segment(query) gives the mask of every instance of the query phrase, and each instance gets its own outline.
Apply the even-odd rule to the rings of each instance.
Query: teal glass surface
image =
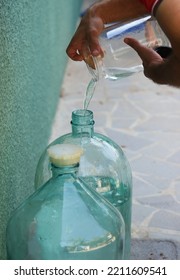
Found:
[[[15,211],[8,224],[7,231],[7,251],[8,259],[15,260],[102,260],[106,259],[111,260],[115,260],[124,259],[124,222],[122,217],[115,207],[114,207],[95,191],[90,187],[81,179],[77,177],[78,164],[73,166],[69,166],[61,168],[52,166],[52,178],[47,182],[31,196]]]
[[[71,123],[72,129],[71,133],[63,135],[52,142],[49,146],[60,143],[71,143],[79,145],[83,147],[84,153],[81,157],[78,175],[81,178],[119,210],[123,217],[125,224],[125,259],[130,259],[131,229],[131,219],[132,197],[132,175],[130,166],[124,153],[118,145],[107,136],[94,132],[94,125],[93,112],[89,110],[76,110],[72,112],[72,119]],[[37,166],[35,180],[35,185],[37,189],[52,176],[48,154],[47,155],[47,148],[42,155]]]

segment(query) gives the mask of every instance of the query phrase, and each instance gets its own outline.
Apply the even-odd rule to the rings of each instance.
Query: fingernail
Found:
[[[99,55],[99,51],[97,50],[93,50],[92,53],[92,55],[96,56]]]

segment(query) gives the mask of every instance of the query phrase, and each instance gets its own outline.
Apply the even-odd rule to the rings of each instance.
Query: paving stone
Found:
[[[141,99],[140,99],[134,103],[148,113],[153,116],[156,116],[163,115],[164,119],[169,118],[169,114],[171,116],[175,114],[180,115],[180,103],[179,101],[174,99],[170,96],[171,97],[164,96],[164,98],[161,96],[157,96],[156,94],[156,101],[154,98],[151,100],[147,99],[147,98],[142,101]]]
[[[112,117],[117,118],[117,117],[120,118],[133,118],[134,120],[137,119],[142,119],[144,116],[143,112],[142,112],[139,110],[134,106],[128,102],[126,101],[128,100],[124,100],[120,102],[119,101],[119,106],[117,106],[113,113]]]
[[[171,147],[167,147],[161,143],[153,143],[152,145],[147,147],[147,148],[143,150],[143,155],[146,156],[152,157],[162,160],[170,159],[168,158],[171,154],[172,156],[172,151]]]
[[[166,147],[167,147],[168,151],[170,150],[173,151],[179,151],[180,135],[180,133],[168,131],[164,132],[164,131],[162,132],[159,128],[159,131],[145,131],[137,132],[137,134],[146,139],[148,139],[152,141],[153,143],[157,143],[161,144]],[[168,154],[169,156],[169,151]]]
[[[157,174],[157,176],[150,174],[141,174],[141,178],[145,180],[147,180],[147,182],[148,182],[156,188],[158,189],[157,194],[162,193],[162,192],[167,190],[172,184],[173,186],[174,179],[171,178],[169,179],[163,177],[163,178],[158,176]]]
[[[176,182],[175,183],[175,195],[176,199],[180,202],[180,180]]]
[[[141,223],[155,211],[156,211],[156,209],[152,207],[149,206],[145,207],[143,206],[145,205],[142,205],[134,204],[132,208],[132,221],[133,225],[137,226],[141,226]]]
[[[166,195],[161,194],[157,195],[144,197],[140,197],[136,198],[137,201],[142,204],[148,205],[155,208],[160,209],[170,210],[180,214],[180,203],[177,202],[172,195]]]
[[[180,132],[180,125],[179,127],[180,120],[180,116],[173,117],[173,116],[166,117],[164,116],[154,116],[150,119],[141,124],[137,125],[136,130],[142,130],[144,131],[149,130],[156,131],[154,130],[168,131],[173,131]]]
[[[179,177],[180,171],[180,170],[179,166],[176,165],[171,163],[162,161],[157,159],[153,159],[149,157],[143,156],[139,157],[141,158],[136,159],[131,162],[132,170],[133,168],[134,172],[138,172],[146,174],[148,174],[151,176],[157,178],[155,177],[163,178],[168,180],[172,180]]]
[[[168,160],[174,162],[174,163],[178,163],[180,166],[180,151],[175,152],[172,156],[171,155],[168,159]]]
[[[142,148],[152,144],[153,143],[149,140],[136,136],[131,135],[127,133],[125,133],[115,130],[111,128],[105,128],[106,133],[116,142],[120,145],[129,149],[133,151],[137,151]]]
[[[180,215],[170,212],[161,210],[154,214],[154,215],[149,224],[150,227],[160,228],[164,229],[178,232],[179,230],[180,232]]]
[[[112,124],[114,129],[124,129],[126,130],[128,126],[130,128],[134,123],[135,122],[133,117],[128,117],[130,118],[112,118]]]
[[[155,186],[147,181],[146,181],[143,179],[139,177],[135,177],[137,176],[135,174],[133,177],[133,196],[136,200],[138,197],[151,196],[154,194],[157,194],[158,192],[158,187]]]

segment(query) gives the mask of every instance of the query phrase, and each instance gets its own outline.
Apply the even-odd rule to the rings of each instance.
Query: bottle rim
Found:
[[[77,109],[72,112],[72,117],[71,124],[76,125],[93,125],[94,123],[93,116],[93,112],[91,110],[81,109]]]

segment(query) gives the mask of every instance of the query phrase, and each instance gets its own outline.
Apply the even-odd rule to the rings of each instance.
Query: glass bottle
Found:
[[[131,169],[124,153],[120,147],[116,143],[106,136],[98,133],[94,132],[94,125],[93,112],[89,110],[76,110],[72,112],[72,132],[62,136],[53,141],[49,146],[60,143],[70,143],[79,145],[83,148],[84,152],[81,158],[78,176],[84,180],[89,185],[102,195],[112,204],[117,208],[122,215],[125,223],[125,258],[129,259],[130,255],[131,225],[132,190],[132,178]],[[48,155],[46,149],[39,160],[36,171],[35,180],[35,185],[37,189],[52,176]]]
[[[109,79],[114,81],[121,78],[129,76],[135,73],[141,72],[143,70],[142,61],[136,52],[131,47],[124,43],[124,38],[129,37],[134,38],[144,45],[155,50],[163,57],[164,53],[168,54],[171,52],[170,43],[168,39],[162,30],[158,23],[156,19],[150,16],[144,16],[146,17],[139,18],[129,21],[124,21],[111,24],[106,26],[106,27],[99,37],[99,41],[102,48],[104,52],[104,57],[87,57],[86,62],[87,66],[94,80],[101,78]]]
[[[85,183],[82,179],[77,176],[80,158],[84,150],[76,145],[68,144],[60,144],[49,147],[48,152],[50,158],[52,170],[52,178],[24,202],[14,213],[8,224],[7,233],[7,247],[8,259],[37,260],[101,260],[105,259],[110,260],[118,260],[124,258],[124,222],[122,217],[118,211],[100,195]]]

